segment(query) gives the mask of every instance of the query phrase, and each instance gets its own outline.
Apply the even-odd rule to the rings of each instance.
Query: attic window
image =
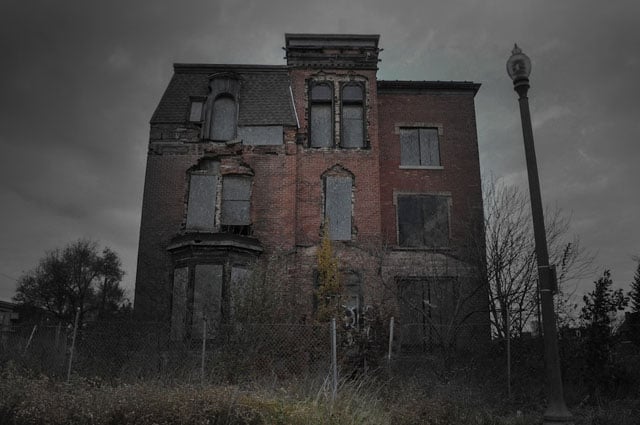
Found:
[[[236,135],[237,121],[237,111],[235,99],[232,96],[224,94],[217,97],[213,103],[211,139],[219,141],[226,141],[234,139]]]
[[[192,99],[190,108],[189,121],[192,122],[201,122],[202,120],[202,115],[204,102],[201,100],[193,100]]]

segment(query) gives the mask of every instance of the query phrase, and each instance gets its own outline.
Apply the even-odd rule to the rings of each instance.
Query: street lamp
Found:
[[[531,61],[516,44],[507,63],[507,71],[514,83],[514,90],[518,93],[529,185],[539,282],[541,300],[546,374],[548,389],[548,405],[544,415],[544,425],[561,424],[573,424],[573,418],[566,406],[564,399],[558,350],[557,334],[553,298],[553,294],[556,288],[556,282],[555,269],[549,265],[549,261],[541,197],[532,128],[527,94],[529,87],[529,77],[531,70]]]

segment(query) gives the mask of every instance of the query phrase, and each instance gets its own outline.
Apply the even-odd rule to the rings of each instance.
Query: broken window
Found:
[[[449,246],[449,197],[438,195],[398,195],[397,200],[398,240],[400,246],[409,247],[423,247],[436,248]]]
[[[359,148],[364,147],[364,128],[363,87],[358,84],[348,84],[343,86],[341,99],[342,103],[341,115],[341,123],[342,129],[340,145],[344,148]]]
[[[325,179],[325,219],[329,227],[329,236],[331,240],[351,240],[352,203],[352,191],[353,179],[349,176],[327,176]]]
[[[213,104],[212,121],[211,134],[210,138],[213,140],[222,141],[226,141],[234,139],[236,135],[237,123],[237,109],[235,99],[229,95],[220,95],[215,100]]]
[[[310,131],[311,147],[333,147],[333,88],[331,84],[327,83],[320,83],[312,85],[310,96]]]
[[[226,175],[223,180],[222,196],[221,215],[221,224],[224,226],[247,226],[251,224],[250,209],[251,183],[251,177],[247,176],[233,175]]]
[[[219,178],[219,162],[215,161],[206,161],[201,164],[200,169],[191,172],[189,182],[189,190],[186,225],[186,230],[205,231],[214,231],[216,224],[216,197]]]
[[[400,128],[400,137],[401,165],[406,166],[440,166],[438,128]]]

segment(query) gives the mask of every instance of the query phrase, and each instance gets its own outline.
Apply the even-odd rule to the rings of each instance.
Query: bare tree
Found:
[[[385,246],[370,250],[371,256],[377,260],[378,278],[388,297],[392,297],[397,305],[396,316],[398,320],[398,339],[401,349],[416,353],[433,352],[439,353],[447,370],[453,365],[456,354],[465,349],[478,350],[478,343],[489,341],[489,330],[486,286],[474,264],[458,252],[433,249],[413,250],[398,250]]]
[[[498,339],[507,335],[507,323],[511,336],[519,336],[534,322],[540,323],[537,266],[530,208],[528,197],[517,187],[505,185],[495,180],[486,185],[484,190],[486,267],[485,276],[489,290],[489,305],[493,330]],[[547,240],[549,248],[550,262],[557,265],[558,291],[556,299],[556,307],[561,309],[560,320],[567,321],[571,312],[571,298],[574,292],[568,287],[571,280],[584,276],[590,272],[593,256],[583,249],[577,236],[569,239],[570,218],[559,209],[546,209],[545,215]]]

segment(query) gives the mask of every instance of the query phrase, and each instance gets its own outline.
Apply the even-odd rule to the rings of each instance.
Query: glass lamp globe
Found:
[[[528,56],[524,54],[520,48],[515,44],[511,56],[508,60],[506,65],[507,71],[509,75],[514,82],[518,80],[524,79],[528,79],[531,72],[531,62]]]

